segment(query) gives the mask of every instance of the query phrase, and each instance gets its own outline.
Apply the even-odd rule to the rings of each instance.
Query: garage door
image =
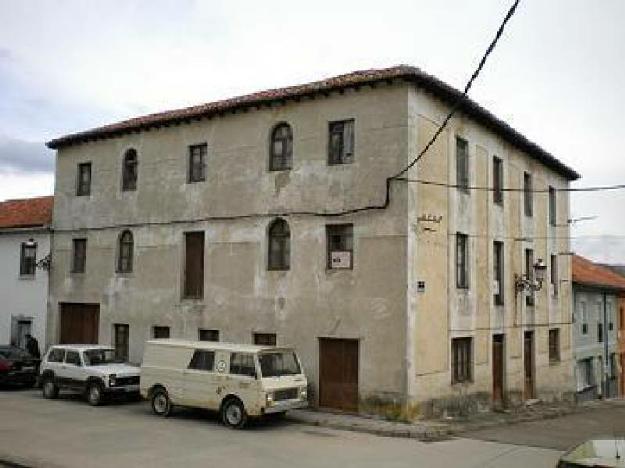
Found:
[[[321,407],[337,409],[348,411],[358,411],[358,382],[359,344],[358,340],[319,338],[319,403]]]
[[[61,328],[60,344],[98,344],[99,315],[99,304],[69,303],[60,303]]]

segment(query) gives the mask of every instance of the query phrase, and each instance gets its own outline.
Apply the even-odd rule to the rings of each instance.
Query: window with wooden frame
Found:
[[[185,258],[183,298],[199,299],[203,298],[204,278],[204,231],[198,232],[188,232],[184,234],[185,244]]]
[[[462,338],[453,338],[451,347],[452,355],[451,363],[452,365],[452,384],[468,382],[472,381],[472,337],[464,337]]]
[[[268,270],[290,270],[290,231],[288,223],[284,219],[278,218],[271,223],[268,229]]]
[[[597,325],[597,342],[602,343],[604,340],[604,327],[602,322],[598,322]]]
[[[525,216],[529,217],[533,216],[533,183],[531,174],[527,172],[524,172],[523,181],[524,207],[524,212]]]
[[[354,162],[354,119],[330,122],[329,127],[328,161],[329,165],[333,165],[348,164]]]
[[[219,330],[213,329],[198,329],[198,340],[201,341],[205,341],[218,342],[220,339],[220,335]]]
[[[349,269],[353,268],[353,224],[334,224],[330,225],[326,225],[327,251],[327,269]]]
[[[585,302],[580,302],[581,327],[581,332],[584,336],[588,333],[588,315],[587,306]]]
[[[31,240],[30,241],[21,243],[20,256],[20,276],[35,276],[36,270],[36,260],[37,244]]]
[[[76,196],[86,196],[90,195],[91,181],[91,163],[78,163],[77,181]]]
[[[493,159],[493,200],[495,204],[503,205],[503,182],[504,178],[503,169],[503,162],[501,158],[494,156]]]
[[[277,337],[275,333],[253,333],[253,342],[255,345],[272,346],[276,346],[277,341]]]
[[[170,338],[170,327],[166,326],[154,326],[152,330],[152,335],[154,339],[165,339]]]
[[[114,344],[115,354],[117,358],[121,360],[128,361],[129,355],[129,324],[114,324]]]
[[[469,238],[467,235],[460,233],[456,233],[456,287],[462,289],[469,289]]]
[[[133,234],[129,230],[125,230],[120,235],[118,239],[118,250],[117,273],[130,273],[133,269],[133,257],[134,245]]]
[[[494,301],[495,305],[504,305],[504,244],[500,241],[494,241],[493,246],[493,262],[494,294]]]
[[[271,134],[270,151],[270,163],[269,167],[271,171],[280,171],[292,169],[293,146],[293,135],[291,126],[286,123],[280,123],[274,127]]]
[[[534,279],[533,267],[534,263],[534,254],[532,249],[525,249],[525,276],[531,283]],[[535,292],[532,290],[526,292],[526,306],[535,306]]]
[[[464,139],[456,136],[456,184],[458,189],[467,193],[469,193],[468,189],[470,180],[469,173],[469,149],[468,142]]]
[[[557,193],[555,188],[550,185],[548,189],[549,209],[549,222],[551,226],[556,226],[557,222],[557,199],[556,195]]]
[[[125,152],[122,165],[122,191],[136,191],[138,174],[138,158],[137,151],[131,148]]]
[[[550,256],[550,282],[552,287],[553,295],[557,296],[559,291],[558,290],[559,281],[558,276],[558,256],[554,254]]]
[[[87,243],[87,239],[82,238],[78,239],[72,239],[72,256],[71,273],[84,273],[86,268],[86,259]]]
[[[560,337],[558,328],[554,328],[549,330],[548,338],[549,352],[549,362],[560,362]]]
[[[206,176],[205,171],[206,167],[207,147],[207,143],[195,145],[189,146],[188,173],[188,183],[194,183],[204,181]]]

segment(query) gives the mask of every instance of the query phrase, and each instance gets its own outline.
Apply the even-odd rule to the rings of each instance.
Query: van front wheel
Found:
[[[169,416],[171,412],[172,405],[167,393],[164,389],[160,388],[153,391],[151,402],[151,405],[154,413],[160,416]]]
[[[222,410],[222,420],[225,425],[230,428],[237,429],[244,427],[247,421],[247,415],[244,406],[240,400],[233,398],[224,403]]]

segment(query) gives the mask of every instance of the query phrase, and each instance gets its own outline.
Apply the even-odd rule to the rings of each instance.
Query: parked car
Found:
[[[57,345],[51,347],[42,360],[40,372],[43,392],[43,396],[50,399],[58,396],[59,390],[70,390],[80,392],[84,394],[89,404],[96,406],[100,404],[106,396],[113,394],[133,395],[138,396],[139,388],[139,368],[128,364],[117,358],[114,349],[106,346],[94,345]]]
[[[15,346],[9,345],[0,345],[0,386],[5,385],[18,385],[30,387],[34,386],[36,382],[39,363],[39,359],[34,358],[24,350]]]
[[[307,381],[297,354],[293,349],[268,346],[245,345],[199,341],[186,341],[170,339],[161,339],[146,342],[141,370],[140,388],[142,396],[150,400],[154,414],[168,417],[174,405],[203,408],[218,411],[224,424],[232,428],[241,428],[246,424],[248,417],[261,417],[269,414],[284,413],[288,410],[307,406]]]
[[[582,468],[584,467],[621,468],[625,467],[625,439],[613,436],[608,436],[604,437],[595,437],[580,444],[567,451],[558,461],[557,468]]]

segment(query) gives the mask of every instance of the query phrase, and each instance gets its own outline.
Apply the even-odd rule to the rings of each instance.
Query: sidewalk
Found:
[[[363,415],[356,415],[314,410],[292,410],[287,415],[287,419],[296,423],[329,428],[374,434],[379,436],[412,438],[424,441],[434,441],[447,439],[459,434],[497,426],[523,422],[550,419],[614,405],[625,406],[625,400],[597,400],[577,404],[563,403],[539,403],[502,412],[485,412],[476,414],[468,418],[450,418],[443,420],[421,420],[410,423],[404,422],[390,421],[377,416]]]

